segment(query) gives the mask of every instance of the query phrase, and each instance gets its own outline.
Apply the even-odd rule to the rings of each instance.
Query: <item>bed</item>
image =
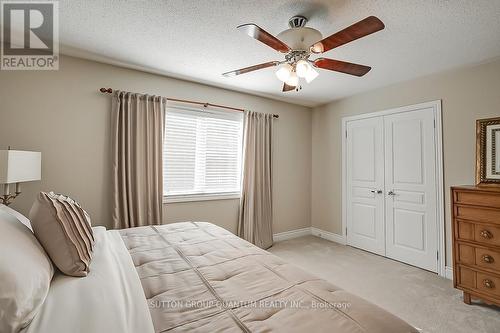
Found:
[[[106,231],[103,227],[93,227],[96,241],[89,275],[82,279],[55,273],[47,296],[39,312],[24,332],[30,333],[89,332],[337,332],[393,332],[402,333],[418,331],[407,323],[386,311],[323,280],[317,278],[213,224],[201,222],[185,222],[165,225]]]

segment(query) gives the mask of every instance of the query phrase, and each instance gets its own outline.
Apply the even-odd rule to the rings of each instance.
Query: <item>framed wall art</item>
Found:
[[[476,120],[476,182],[478,185],[491,184],[500,184],[500,117],[496,118],[482,119]]]

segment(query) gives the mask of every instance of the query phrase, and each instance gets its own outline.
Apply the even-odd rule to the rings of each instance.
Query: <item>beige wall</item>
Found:
[[[97,88],[104,86],[173,97],[206,101],[248,108],[256,111],[278,113],[280,117],[276,124],[274,172],[274,233],[311,226],[341,234],[341,117],[439,99],[443,101],[443,127],[447,237],[449,249],[449,187],[454,184],[469,184],[474,182],[475,126],[474,121],[479,118],[500,116],[500,60],[418,79],[379,89],[315,108],[312,113],[308,108],[218,88],[69,57],[62,57],[61,70],[53,72],[0,72],[0,150],[10,145],[16,149],[35,150],[43,152],[43,181],[25,184],[23,193],[12,206],[27,215],[37,190],[52,190],[69,194],[80,200],[92,215],[95,224],[109,225],[110,221],[109,196],[109,119],[110,97],[97,92]],[[165,206],[165,223],[192,220],[210,221],[235,232],[239,200],[211,201],[169,204]]]
[[[275,113],[280,115],[275,127],[274,166],[274,233],[310,226],[311,154],[311,112],[308,108],[218,88],[69,57],[62,57],[59,71],[0,71],[0,149],[6,149],[9,144],[15,149],[42,151],[42,181],[24,184],[23,194],[11,206],[27,214],[38,190],[53,190],[73,196],[91,213],[95,225],[110,225],[109,139],[110,119],[110,96],[98,93],[98,87],[109,87],[185,99],[189,99],[242,107],[261,112]],[[165,208],[165,222],[196,220],[210,221],[235,232],[237,222],[238,200],[211,201],[167,204]]]
[[[341,117],[371,112],[429,101],[441,99],[443,116],[444,172],[446,203],[445,208],[446,220],[447,262],[450,262],[451,237],[450,239],[449,190],[450,186],[458,184],[473,184],[475,165],[475,119],[500,116],[500,59],[490,63],[460,69],[418,79],[379,89],[331,103],[313,110],[312,167],[312,217],[312,226],[341,235]]]

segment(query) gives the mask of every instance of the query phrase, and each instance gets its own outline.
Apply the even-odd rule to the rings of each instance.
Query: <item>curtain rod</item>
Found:
[[[206,108],[207,107],[211,106],[212,107],[222,108],[241,112],[246,111],[243,109],[226,106],[216,104],[206,103],[194,101],[186,100],[171,98],[165,98],[169,101],[179,102],[192,104],[201,105]],[[107,93],[111,94],[114,90],[111,88],[101,88],[98,90],[102,93]],[[279,115],[275,114],[273,114],[274,119],[275,118],[279,118]]]

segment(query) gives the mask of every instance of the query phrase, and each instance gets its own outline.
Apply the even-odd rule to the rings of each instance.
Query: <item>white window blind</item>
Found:
[[[242,131],[243,115],[239,112],[226,112],[197,110],[178,108],[168,108],[166,113],[165,130],[165,137],[163,149],[164,196],[183,196],[240,193],[242,157]]]

